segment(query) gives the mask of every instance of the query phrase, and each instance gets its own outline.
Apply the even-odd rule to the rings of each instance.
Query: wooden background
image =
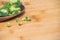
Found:
[[[20,21],[21,21],[25,24],[27,24],[33,22],[43,22],[52,23],[56,23],[56,24],[60,23],[59,21],[60,15],[60,0],[21,0],[23,4],[25,7],[25,11],[24,15],[23,15],[19,17]],[[16,22],[16,18],[13,19],[5,22],[0,22],[0,28],[6,28],[8,22],[9,22],[13,25],[11,26],[18,26]],[[21,18],[25,17],[26,16],[27,16],[31,18],[33,20],[30,22],[22,21]]]
[[[21,40],[19,39],[24,40],[60,40],[60,0],[21,0],[23,4],[25,7],[25,13],[21,16],[18,17],[20,21],[24,22],[23,23],[23,26],[18,26],[17,22],[16,24],[16,19],[17,17],[11,20],[4,22],[0,22],[0,38],[4,39],[2,40],[7,40],[5,39],[10,40]],[[29,22],[20,20],[24,17],[27,16],[31,18],[32,20]],[[9,21],[12,25],[13,26],[9,28],[8,26],[7,28],[7,24]]]

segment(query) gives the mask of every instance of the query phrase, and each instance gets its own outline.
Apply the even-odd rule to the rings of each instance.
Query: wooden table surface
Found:
[[[25,7],[25,13],[21,16],[17,18],[21,19],[19,20],[23,22],[23,24],[26,24],[34,22],[46,22],[49,23],[47,22],[52,23],[57,23],[58,24],[59,23],[59,19],[60,15],[59,16],[60,12],[60,0],[21,0],[23,4]],[[0,22],[0,28],[6,28],[8,22],[9,22],[13,25],[11,26],[18,26],[16,22],[16,18],[18,17],[15,18],[5,22]],[[32,20],[29,22],[20,20],[24,17],[27,16],[31,18]]]

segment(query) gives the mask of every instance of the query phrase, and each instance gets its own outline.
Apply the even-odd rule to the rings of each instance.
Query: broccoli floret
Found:
[[[8,9],[11,5],[9,2],[4,2],[3,5],[2,9],[3,8]]]
[[[9,0],[11,4],[12,3],[15,3],[21,0]]]
[[[5,9],[1,9],[0,11],[3,13],[7,13],[9,12]]]
[[[22,5],[20,1],[21,0],[9,0],[9,2],[3,2],[3,6],[1,7],[0,8],[0,16],[8,16],[19,13],[21,10],[20,5]]]
[[[0,16],[3,17],[8,15],[5,13],[0,12]]]
[[[23,3],[19,1],[15,3],[12,5],[16,7],[16,8],[21,6],[22,4]]]
[[[15,10],[15,7],[13,6],[11,6],[10,9],[11,12]]]
[[[11,6],[10,9],[11,12],[15,10],[21,10],[20,7],[18,8],[13,7],[15,6]]]
[[[6,9],[1,9],[0,12],[0,16],[7,16],[8,12]]]

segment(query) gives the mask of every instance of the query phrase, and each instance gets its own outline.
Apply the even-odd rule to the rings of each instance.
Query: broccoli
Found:
[[[23,4],[19,1],[21,0],[9,0],[9,2],[3,2],[3,5],[4,6],[0,7],[0,16],[8,16],[19,13],[21,10],[20,6]]]
[[[12,3],[15,3],[19,1],[20,0],[9,0],[11,4]]]
[[[31,18],[27,17],[22,18],[23,21],[31,21]]]
[[[7,13],[9,12],[5,9],[1,9],[3,10],[0,10],[2,13]]]
[[[15,6],[11,6],[10,9],[11,12],[15,10],[19,10],[18,11],[22,9],[18,8],[13,7]]]

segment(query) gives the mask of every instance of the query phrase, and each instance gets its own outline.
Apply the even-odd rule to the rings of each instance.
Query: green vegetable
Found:
[[[3,10],[0,10],[0,12],[4,13],[8,13],[9,12],[5,9],[1,9]]]
[[[17,22],[19,26],[23,25],[23,22],[20,22],[19,18],[17,18],[16,21]]]
[[[7,26],[7,27],[11,27],[12,26],[8,21]]]
[[[3,2],[3,6],[8,7],[10,7],[12,5],[8,2]]]
[[[25,17],[21,19],[24,21],[31,21],[31,19],[29,17]]]
[[[19,27],[20,26],[24,24],[22,22],[18,22]]]
[[[9,0],[9,2],[3,2],[3,5],[4,6],[0,7],[0,16],[8,16],[16,14],[20,12],[21,10],[20,6],[23,4],[19,1],[21,0]]]
[[[7,14],[5,13],[0,12],[0,16],[7,16]]]
[[[15,3],[21,0],[9,0],[11,4],[12,3]]]
[[[15,7],[13,6],[11,6],[10,9],[11,12],[15,10]]]
[[[10,12],[17,11],[17,12],[21,10],[19,6],[19,8],[17,8],[13,6],[10,7]]]
[[[7,16],[8,15],[8,11],[5,9],[1,9],[0,12],[0,16]]]
[[[18,23],[20,21],[19,18],[16,18],[16,22]]]
[[[9,12],[9,8],[11,7],[11,4],[8,2],[4,2],[3,5],[4,6],[0,9],[7,9]]]
[[[22,4],[22,2],[18,1],[18,2],[13,4],[16,8],[21,6]]]

